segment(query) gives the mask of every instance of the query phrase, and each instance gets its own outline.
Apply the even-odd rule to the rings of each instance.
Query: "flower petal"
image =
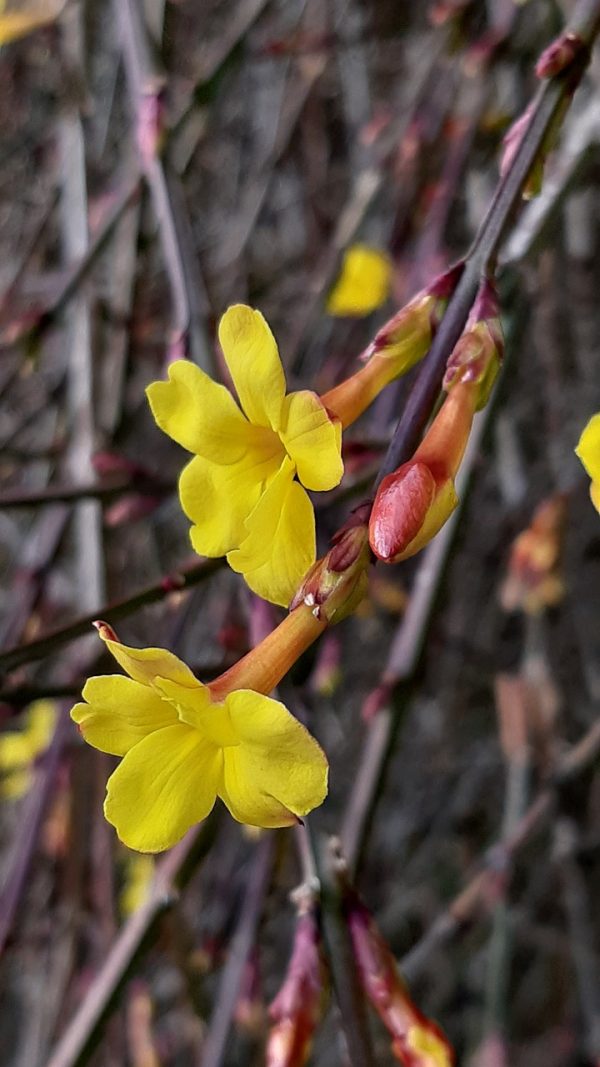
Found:
[[[590,497],[595,508],[600,514],[600,481],[592,481],[590,485]]]
[[[582,433],[575,451],[593,482],[600,482],[600,413],[597,413],[589,420]]]
[[[246,536],[245,521],[256,505],[266,483],[278,470],[284,453],[283,447],[276,436],[272,435],[271,450],[260,454],[249,451],[241,461],[227,466],[221,466],[210,462],[201,457],[195,457],[184,469],[179,480],[179,492],[182,508],[195,525],[190,532],[193,547],[198,554],[213,557],[224,555],[239,544]]]
[[[285,395],[285,378],[276,343],[271,330],[260,312],[242,304],[230,307],[222,317],[219,326],[219,340],[242,407],[250,422],[260,426],[270,426],[274,429],[278,429],[280,408]]]
[[[187,360],[177,360],[168,369],[169,381],[155,382],[148,386],[146,392],[153,415],[159,427],[187,450],[222,463],[234,462],[244,455],[249,435],[254,431],[239,409],[232,395],[226,387],[217,383],[198,367]]]
[[[147,686],[152,686],[156,677],[168,678],[182,685],[194,688],[201,685],[187,665],[171,652],[161,648],[136,648],[123,645],[109,635],[113,632],[109,628],[100,623],[99,633],[111,653],[120,665],[133,680]]]
[[[129,751],[108,781],[104,810],[107,820],[116,828],[119,838],[129,847],[142,852],[159,852],[171,847],[179,841],[189,828],[206,817],[214,805],[222,767],[222,755],[219,749],[207,743],[197,731],[182,724],[164,728],[147,736]]]
[[[330,415],[315,393],[306,390],[289,394],[283,403],[280,436],[287,451],[295,464],[299,480],[308,489],[318,491],[328,491],[340,483],[344,470],[341,455],[341,422]]]
[[[71,709],[71,717],[79,726],[84,739],[95,748],[114,755],[123,755],[148,734],[178,722],[176,709],[147,685],[120,675],[91,677],[86,683],[82,693],[85,703],[78,703]]]
[[[391,286],[392,270],[389,258],[383,253],[376,249],[363,244],[355,244],[346,251],[343,261],[340,275],[328,299],[327,310],[331,316],[365,316],[383,304],[388,298]]]
[[[211,743],[220,747],[238,744],[238,738],[231,724],[229,713],[224,703],[213,701],[209,688],[205,686],[192,690],[165,679],[157,679],[157,686],[169,701],[176,707],[179,720],[184,723],[197,729]]]
[[[288,825],[321,804],[327,793],[327,760],[319,745],[301,723],[296,720],[280,702],[249,690],[239,690],[230,694],[226,700],[232,724],[241,742],[238,747],[224,750],[223,782],[218,791],[234,817],[239,821],[266,827]]]
[[[280,469],[261,496],[254,510],[246,521],[247,536],[241,543],[239,549],[229,552],[227,558],[232,569],[243,574],[248,586],[261,597],[274,603],[287,606],[305,574],[315,561],[316,551],[314,511],[306,492],[293,478],[293,464],[287,456]]]

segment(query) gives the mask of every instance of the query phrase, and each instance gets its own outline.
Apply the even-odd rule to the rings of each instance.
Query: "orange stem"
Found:
[[[288,672],[303,652],[311,645],[327,626],[326,620],[317,619],[308,605],[300,604],[270,633],[260,643],[229,669],[208,685],[214,699],[219,702],[234,690],[247,689],[268,695]]]

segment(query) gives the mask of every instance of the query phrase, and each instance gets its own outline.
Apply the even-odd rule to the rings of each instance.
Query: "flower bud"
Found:
[[[290,611],[302,604],[310,607],[315,618],[327,624],[338,622],[353,612],[366,593],[368,584],[367,571],[370,560],[367,520],[369,505],[361,505],[352,515],[349,521],[337,532],[332,540],[332,547],[325,556],[317,561],[308,573],[290,606]]]
[[[372,509],[369,524],[369,540],[372,551],[382,562],[393,563],[409,558],[425,546],[441,528],[457,506],[458,500],[454,485],[454,479],[466,446],[479,393],[478,382],[460,380],[453,387],[414,455],[412,459],[381,481]]]
[[[537,509],[529,527],[520,534],[513,543],[510,554],[507,577],[501,592],[501,603],[505,610],[512,611],[519,609],[530,615],[536,615],[561,601],[564,595],[564,584],[561,573],[561,563],[566,515],[566,500],[561,493],[544,501]]]
[[[399,972],[393,955],[370,913],[351,887],[342,881],[344,909],[352,943],[359,979],[366,995],[393,1038],[392,1050],[395,1057],[407,1067],[452,1067],[455,1061],[453,1050],[440,1028],[424,1016],[411,999],[407,986]]]
[[[537,62],[535,70],[537,77],[541,79],[551,78],[563,72],[576,58],[586,46],[581,37],[571,30],[564,30],[542,53]]]
[[[303,1067],[308,1058],[313,1035],[321,1014],[323,997],[324,965],[320,949],[320,936],[315,916],[310,909],[298,919],[293,950],[284,983],[268,1010],[273,1023],[268,1037],[266,1049],[266,1067]]]
[[[457,284],[463,269],[461,262],[436,279],[430,286],[419,293],[380,329],[362,357],[366,366],[321,396],[321,401],[330,413],[340,419],[344,429],[357,419],[388,384],[409,370],[426,354],[443,315],[448,301]]]
[[[447,477],[438,483],[430,468],[424,463],[409,461],[383,480],[378,491],[369,526],[370,545],[375,555],[384,562],[391,563],[401,561],[413,555],[428,543],[446,521],[458,503],[452,480]]]
[[[539,195],[543,181],[545,164],[548,156],[555,146],[561,129],[564,116],[570,104],[572,93],[576,87],[574,83],[570,93],[565,93],[557,108],[522,188],[522,198],[527,201]],[[524,136],[529,126],[533,115],[535,101],[532,101],[523,113],[512,124],[503,139],[504,150],[500,162],[500,176],[504,177],[512,165],[519,149]]]
[[[443,383],[444,388],[448,393],[458,382],[470,382],[478,385],[477,410],[483,408],[487,402],[503,360],[504,343],[499,316],[499,305],[495,288],[491,280],[486,279],[482,284],[468,319],[465,330],[459,339],[448,361]]]
[[[464,268],[462,261],[435,279],[432,284],[420,292],[379,330],[365,354],[366,361],[377,354],[385,355],[403,367],[401,371],[396,370],[396,374],[401,373],[413,366],[428,350],[432,338],[439,325],[449,298],[454,291]]]

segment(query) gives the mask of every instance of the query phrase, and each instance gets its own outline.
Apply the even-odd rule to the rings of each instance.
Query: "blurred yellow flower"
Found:
[[[430,1024],[424,1027],[417,1024],[409,1027],[406,1037],[406,1046],[412,1057],[410,1061],[416,1067],[452,1067],[453,1061],[452,1051],[446,1039]]]
[[[237,821],[257,826],[276,827],[291,825],[322,802],[327,792],[327,761],[317,742],[281,703],[251,689],[238,689],[214,696],[211,689],[198,681],[188,667],[173,654],[161,648],[134,649],[120,644],[109,627],[99,624],[99,633],[128,677],[120,675],[89,678],[83,690],[84,701],[70,711],[85,740],[102,751],[124,757],[108,781],[104,812],[125,845],[139,852],[159,852],[174,845],[190,827],[207,817],[219,795]]]
[[[600,412],[591,417],[582,433],[575,451],[591,479],[590,494],[593,503],[600,514]]]
[[[46,750],[50,742],[56,721],[56,705],[50,700],[38,700],[29,705],[22,717],[23,725],[21,729],[0,734],[0,795],[15,799],[27,792],[32,782],[32,766],[36,758]]]
[[[330,315],[338,317],[360,317],[368,315],[386,302],[390,293],[392,274],[391,263],[387,255],[376,249],[363,244],[355,244],[346,251],[339,276],[328,298],[327,309]]]
[[[169,369],[169,382],[153,382],[146,391],[155,420],[160,428],[195,456],[182,472],[179,488],[182,507],[192,522],[191,541],[197,553],[211,557],[226,555],[231,568],[242,574],[251,589],[265,599],[286,607],[316,555],[314,510],[306,490],[327,491],[339,484],[343,473],[340,420],[330,414],[315,393],[306,390],[286,395],[285,379],[275,340],[261,313],[241,304],[229,308],[220,321],[219,339],[242,409],[238,407],[229,391],[187,360],[176,361]]]
[[[129,853],[126,857],[124,884],[119,897],[120,909],[123,917],[127,917],[135,912],[148,899],[155,871],[155,862],[153,856],[136,853]]]
[[[55,20],[65,5],[66,0],[35,0],[31,2],[27,0],[8,0],[0,0],[0,45],[22,37]]]

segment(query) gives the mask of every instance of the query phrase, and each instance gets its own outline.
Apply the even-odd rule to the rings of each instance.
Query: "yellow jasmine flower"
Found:
[[[56,19],[65,5],[66,0],[46,0],[42,3],[26,4],[0,0],[0,45],[4,44],[22,37],[50,23]]]
[[[40,700],[32,703],[23,714],[23,726],[20,730],[9,731],[0,735],[0,794],[8,798],[15,799],[25,794],[32,783],[32,766],[36,758],[46,750],[50,742],[56,721],[56,709],[54,703],[48,700]]]
[[[388,256],[375,248],[362,244],[354,244],[345,253],[340,274],[328,298],[327,309],[330,315],[338,317],[359,317],[366,316],[386,302],[390,294],[392,271],[391,263]]]
[[[333,488],[342,480],[341,424],[314,393],[306,390],[286,395],[285,379],[275,339],[261,313],[243,305],[235,305],[224,314],[219,325],[219,339],[241,406],[241,411],[229,391],[187,360],[176,361],[169,367],[169,381],[150,384],[147,393],[152,412],[160,428],[195,456],[182,472],[179,488],[182,507],[192,522],[191,541],[197,553],[211,557],[226,555],[231,568],[242,574],[251,589],[265,599],[286,606],[316,555],[314,511],[306,490],[325,491]]]
[[[122,916],[127,917],[135,912],[148,900],[155,872],[155,861],[152,856],[135,853],[129,853],[126,858],[125,879],[119,900]]]
[[[406,1045],[412,1055],[411,1062],[420,1067],[452,1067],[454,1060],[451,1048],[446,1040],[430,1024],[426,1027],[417,1024],[410,1027],[406,1037]]]
[[[575,451],[591,479],[590,494],[593,503],[600,514],[600,412],[591,417],[582,433]]]
[[[280,702],[252,689],[227,687],[220,678],[213,689],[199,682],[188,667],[173,654],[161,648],[136,649],[122,645],[108,626],[98,623],[100,635],[128,677],[120,675],[89,678],[83,690],[84,701],[70,711],[86,741],[102,751],[123,757],[108,782],[104,813],[124,844],[140,852],[157,852],[172,847],[190,827],[207,817],[219,795],[237,821],[259,827],[289,826],[322,802],[327,792],[327,761],[317,742]],[[242,659],[238,678],[250,677]]]

